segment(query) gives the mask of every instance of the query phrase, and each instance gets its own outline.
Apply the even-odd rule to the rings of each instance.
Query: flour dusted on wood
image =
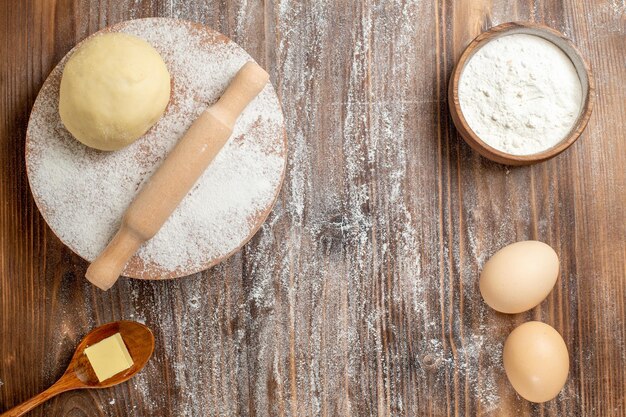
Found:
[[[145,136],[127,148],[111,153],[92,150],[77,142],[64,128],[58,116],[58,85],[64,60],[53,72],[44,86],[33,109],[28,131],[27,164],[32,191],[50,227],[73,250],[87,260],[93,260],[104,248],[119,226],[123,213],[143,184],[155,170],[197,116],[209,105],[215,102],[239,68],[251,58],[245,51],[218,33],[191,24],[165,19],[143,19],[124,23],[114,28],[146,40],[157,49],[165,61],[173,79],[172,99],[163,117]],[[197,271],[234,250],[249,237],[258,224],[259,215],[270,208],[280,186],[284,169],[285,148],[282,110],[272,86],[268,84],[255,100],[246,108],[236,123],[232,137],[156,236],[142,247],[134,259],[136,267],[129,275],[143,275],[141,267],[166,274],[171,271]]]
[[[523,34],[513,34],[490,41],[476,52],[467,63],[460,78],[459,89],[459,100],[463,114],[472,130],[487,144],[501,151],[516,155],[530,155],[546,150],[554,146],[568,134],[578,117],[581,108],[582,87],[573,63],[561,49],[552,43],[538,36]]]

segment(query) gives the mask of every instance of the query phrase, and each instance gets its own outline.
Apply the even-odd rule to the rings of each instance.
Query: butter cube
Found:
[[[134,363],[119,332],[85,349],[85,353],[99,381],[101,382],[131,367]]]

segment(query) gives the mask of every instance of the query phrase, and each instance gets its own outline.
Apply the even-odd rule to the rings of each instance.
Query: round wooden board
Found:
[[[38,208],[54,233],[73,251],[91,262],[106,245],[119,226],[124,211],[144,182],[158,166],[198,114],[215,101],[242,64],[252,59],[245,51],[225,36],[199,24],[169,18],[148,18],[128,21],[106,28],[92,36],[105,32],[124,32],[143,38],[159,51],[169,69],[172,80],[172,92],[169,105],[160,121],[134,144],[117,152],[102,152],[88,148],[75,140],[63,126],[58,114],[59,86],[65,62],[79,44],[62,59],[46,80],[32,109],[26,137],[26,164],[31,190]],[[206,269],[222,261],[241,248],[258,230],[272,209],[283,181],[286,167],[286,147],[284,121],[280,103],[270,83],[243,112],[229,141],[158,234],[143,246],[127,265],[122,275],[142,279],[162,279],[186,276]]]

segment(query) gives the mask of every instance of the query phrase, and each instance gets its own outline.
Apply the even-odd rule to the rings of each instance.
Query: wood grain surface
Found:
[[[155,356],[135,379],[111,389],[64,393],[30,413],[34,416],[384,416],[626,416],[626,86],[626,4],[621,0],[336,1],[34,0],[3,0],[0,11],[0,412],[47,388],[61,376],[78,342],[93,326],[120,319],[144,321],[156,334]],[[232,258],[209,271],[179,280],[151,282],[124,279],[108,292],[101,292],[83,279],[87,264],[61,245],[44,223],[30,195],[24,164],[24,137],[30,109],[47,74],[74,44],[100,28],[123,20],[151,16],[170,16],[201,22],[233,38],[269,71],[284,106],[289,144],[288,173],[277,206],[255,238]],[[586,132],[570,149],[552,160],[531,167],[509,168],[480,158],[458,136],[449,117],[446,100],[447,81],[456,59],[474,36],[495,24],[519,19],[544,23],[570,36],[590,62],[596,78],[596,106]],[[508,317],[487,308],[478,294],[477,279],[481,266],[499,247],[523,239],[539,239],[553,246],[561,258],[561,275],[548,299],[528,313]],[[562,334],[570,351],[571,367],[568,383],[557,399],[539,406],[520,399],[507,382],[501,363],[502,342],[516,325],[531,319],[546,321]]]

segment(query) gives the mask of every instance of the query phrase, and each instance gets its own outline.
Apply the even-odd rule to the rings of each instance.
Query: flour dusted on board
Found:
[[[128,147],[115,152],[98,152],[83,146],[64,129],[58,115],[58,83],[47,82],[37,100],[30,119],[27,145],[29,178],[33,192],[48,223],[61,240],[85,259],[92,260],[102,251],[119,226],[124,212],[142,185],[156,169],[196,117],[209,105],[215,102],[239,68],[251,58],[240,47],[217,34],[199,31],[191,25],[165,19],[143,19],[128,22],[121,30],[144,39],[157,49],[165,61],[173,78],[172,98],[165,114],[147,134]],[[154,238],[144,244],[137,254],[145,265],[168,271],[201,269],[206,262],[226,255],[237,248],[252,232],[255,218],[272,204],[283,176],[285,147],[282,110],[272,87],[269,83],[243,112],[235,125],[232,137]],[[63,61],[51,74],[50,79],[59,79]]]
[[[459,100],[464,117],[471,128],[484,142],[496,149],[514,155],[530,155],[549,149],[561,141],[570,131],[579,115],[582,103],[582,87],[575,68],[568,56],[556,45],[538,36],[523,34],[513,34],[492,40],[479,49],[468,61],[461,75],[459,85]]]

